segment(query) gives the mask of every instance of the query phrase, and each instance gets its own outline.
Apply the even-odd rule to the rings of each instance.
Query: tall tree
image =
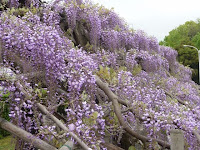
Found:
[[[200,35],[199,36],[200,28],[200,22],[197,20],[196,22],[192,21],[188,21],[184,23],[186,24],[181,25],[178,27],[169,32],[169,35],[165,37],[163,41],[160,42],[160,46],[161,45],[169,46],[177,50],[178,54],[178,61],[184,65],[187,66],[191,67],[193,69],[193,73],[192,78],[194,81],[198,83],[198,54],[196,50],[191,48],[186,48],[182,46],[185,45],[191,45],[195,46],[200,47],[200,43],[199,39]]]

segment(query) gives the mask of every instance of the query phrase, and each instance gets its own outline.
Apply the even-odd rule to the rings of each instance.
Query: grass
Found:
[[[14,150],[15,143],[14,142],[14,138],[13,140],[12,136],[8,136],[2,139],[0,139],[0,150]]]

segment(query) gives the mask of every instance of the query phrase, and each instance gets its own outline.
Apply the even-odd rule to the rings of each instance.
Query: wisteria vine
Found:
[[[52,121],[48,121],[41,112],[38,111],[36,103],[41,103],[47,107],[50,112],[60,117],[70,132],[74,133],[92,149],[103,150],[108,149],[107,143],[118,143],[117,146],[126,149],[130,146],[138,143],[142,146],[147,145],[138,141],[148,142],[148,149],[154,149],[158,144],[161,148],[163,141],[169,143],[168,135],[171,129],[180,129],[184,131],[185,147],[191,150],[196,149],[200,146],[199,142],[192,132],[195,130],[200,131],[200,119],[198,115],[200,112],[200,93],[199,86],[191,80],[191,69],[180,64],[176,60],[177,52],[169,47],[160,46],[155,38],[149,36],[144,32],[140,30],[136,31],[129,29],[124,20],[119,17],[112,9],[110,10],[102,6],[96,5],[89,1],[61,0],[57,0],[52,3],[44,4],[36,0],[31,0],[22,2],[17,0],[9,0],[5,7],[11,9],[4,9],[0,14],[0,74],[1,78],[0,83],[0,102],[5,102],[9,104],[11,122],[23,129],[50,143],[57,148],[72,137],[68,134],[64,133]],[[95,76],[98,76],[106,84],[106,88],[109,88],[109,92],[105,92],[97,83]],[[18,145],[23,145],[17,149],[31,149],[30,144],[18,139]],[[131,143],[125,135],[129,130],[133,136],[137,134],[135,143]],[[116,107],[115,101],[110,99],[113,95],[121,105]],[[127,141],[127,145],[120,144],[123,141]],[[73,140],[76,145],[78,145],[74,138]],[[109,96],[110,92],[115,94]]]

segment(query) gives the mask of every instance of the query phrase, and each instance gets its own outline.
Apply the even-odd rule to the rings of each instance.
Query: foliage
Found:
[[[1,55],[0,59],[2,72],[0,72],[1,80],[0,79],[1,92],[5,94],[9,91],[10,95],[8,99],[10,106],[9,116],[14,124],[56,147],[60,146],[64,141],[70,139],[69,134],[65,134],[50,120],[43,115],[37,108],[36,103],[41,103],[47,107],[50,112],[57,115],[67,127],[92,149],[107,149],[104,144],[111,142],[116,143],[124,149],[124,145],[120,142],[125,141],[129,149],[134,149],[138,143],[145,146],[144,140],[135,136],[134,143],[124,136],[130,132],[123,130],[127,127],[146,138],[150,149],[161,147],[160,141],[169,142],[168,136],[171,129],[178,128],[184,131],[185,139],[186,143],[190,149],[197,149],[199,145],[198,141],[192,133],[194,129],[200,130],[200,119],[198,115],[200,112],[200,95],[199,86],[194,83],[191,79],[191,69],[182,65],[176,61],[177,53],[174,49],[164,46],[160,46],[155,38],[149,36],[144,32],[140,30],[136,31],[131,31],[126,24],[113,10],[109,10],[101,6],[96,5],[89,1],[85,2],[80,0],[75,1],[71,0],[66,1],[58,0],[46,5],[35,1],[28,1],[31,5],[21,4],[18,0],[7,3],[13,6],[12,12],[24,10],[22,15],[16,15],[9,10],[5,10],[0,13],[0,41]],[[180,32],[192,39],[198,29],[195,23],[190,22],[186,24],[194,28],[187,28],[181,27]],[[104,92],[97,84],[97,75],[107,85],[108,89]],[[18,140],[17,143],[22,146],[21,149],[32,149],[34,145]],[[116,111],[116,105],[112,102],[110,97],[114,95],[115,100],[120,102],[118,113]],[[122,117],[122,120],[126,123],[126,127],[119,118],[119,113]],[[171,46],[179,46],[174,40]],[[109,91],[114,93],[109,95]],[[4,101],[2,97],[0,102]],[[5,6],[9,8],[10,5]]]
[[[199,49],[200,49],[200,32],[199,32],[192,38],[192,42],[195,44],[193,45]]]
[[[169,35],[165,37],[163,41],[160,42],[161,45],[169,46],[177,50],[178,54],[178,61],[184,65],[186,66],[190,66],[193,70],[193,74],[192,78],[197,84],[198,82],[198,54],[196,50],[192,48],[184,47],[182,46],[185,45],[192,45],[198,47],[196,48],[200,48],[199,45],[199,41],[200,23],[198,19],[197,22],[191,21],[187,21],[185,24],[181,25],[178,27],[169,32]]]
[[[0,150],[14,150],[15,148],[15,140],[10,136],[5,137],[4,139],[0,139]]]
[[[7,100],[8,100],[10,94],[9,91],[6,91],[6,93],[0,93],[0,100],[1,98],[0,105],[0,115],[4,118],[9,121],[10,120],[9,113],[9,105]],[[4,137],[9,135],[9,132],[6,131],[0,128],[0,139]]]

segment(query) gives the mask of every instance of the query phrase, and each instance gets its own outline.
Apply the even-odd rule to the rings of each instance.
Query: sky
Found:
[[[115,11],[120,17],[124,18],[127,23],[128,23],[130,27],[136,30],[142,30],[146,32],[149,36],[153,36],[157,38],[159,42],[160,41],[164,39],[164,37],[168,35],[170,31],[174,29],[180,25],[185,23],[187,21],[192,21],[190,20],[196,21],[199,17],[200,19],[200,0],[90,0],[96,3],[98,3],[103,5],[107,8],[111,8],[113,7]]]

